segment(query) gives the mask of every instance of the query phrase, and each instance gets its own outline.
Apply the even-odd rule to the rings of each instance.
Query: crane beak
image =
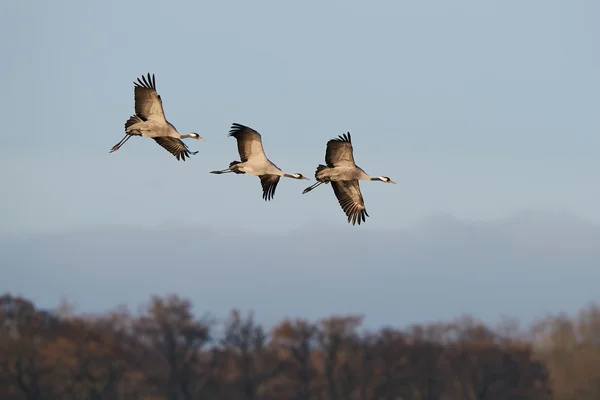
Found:
[[[396,184],[396,182],[395,182],[390,179],[388,182],[389,183]]]
[[[199,135],[198,140],[206,141],[205,142],[207,141],[202,137],[201,138]]]

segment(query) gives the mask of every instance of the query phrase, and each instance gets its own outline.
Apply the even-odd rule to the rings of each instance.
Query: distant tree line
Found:
[[[153,297],[142,313],[135,315],[122,308],[100,315],[78,315],[65,306],[52,311],[38,309],[31,301],[7,294],[0,297],[0,400],[73,399],[108,400],[119,399],[176,400],[204,399],[241,400],[530,400],[600,400],[600,309],[591,305],[574,318],[562,315],[547,317],[523,331],[517,324],[504,323],[493,329],[469,317],[463,317],[451,322],[416,325],[403,330],[386,327],[373,333],[362,329],[362,316],[333,316],[319,321],[285,320],[268,332],[249,315],[242,315],[234,309],[225,321],[193,316],[191,301],[177,296]]]

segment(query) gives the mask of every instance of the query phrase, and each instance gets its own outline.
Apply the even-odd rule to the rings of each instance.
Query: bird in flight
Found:
[[[125,124],[126,136],[110,150],[110,154],[122,147],[127,140],[133,136],[142,136],[152,138],[161,146],[172,154],[179,160],[185,161],[186,158],[198,153],[198,151],[190,152],[189,147],[180,139],[185,139],[190,138],[200,140],[205,140],[194,132],[182,136],[171,123],[166,120],[160,95],[157,94],[154,74],[148,73],[147,79],[142,74],[142,79],[138,78],[134,85],[135,115],[131,116]]]
[[[362,169],[355,164],[350,132],[328,141],[327,143],[325,159],[326,165],[319,164],[316,169],[315,176],[317,182],[303,191],[303,194],[307,193],[322,184],[331,183],[335,195],[342,209],[348,218],[348,223],[354,224],[364,222],[368,216],[359,185],[359,180],[381,181],[382,182],[396,184],[388,177],[384,176],[374,177],[369,175]]]
[[[275,191],[281,177],[285,177],[302,180],[309,180],[301,174],[297,173],[291,174],[285,173],[267,158],[263,148],[261,136],[256,130],[240,124],[234,123],[231,128],[228,136],[234,137],[237,141],[238,151],[241,161],[234,161],[229,164],[229,168],[223,170],[211,171],[212,174],[218,174],[231,173],[242,174],[247,173],[251,175],[258,176],[260,179],[263,192],[263,198],[265,201],[270,200],[274,197]]]

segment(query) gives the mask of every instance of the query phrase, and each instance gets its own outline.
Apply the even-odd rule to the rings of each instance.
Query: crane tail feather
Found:
[[[328,168],[326,165],[319,164],[316,169],[315,172],[315,179],[319,180],[319,173]]]
[[[127,120],[124,126],[125,126],[125,129],[127,132],[129,128],[136,124],[144,122],[144,120],[137,115],[133,115]]]
[[[245,172],[240,170],[236,168],[234,168],[236,165],[242,163],[239,161],[232,161],[229,165],[229,170],[237,174],[244,174]]]

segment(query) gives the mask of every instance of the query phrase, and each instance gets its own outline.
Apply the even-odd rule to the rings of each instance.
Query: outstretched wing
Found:
[[[353,154],[353,148],[352,146],[350,132],[346,134],[341,135],[336,138],[332,139],[327,142],[327,146],[325,159],[326,163],[330,168],[337,167],[354,167],[355,165]]]
[[[361,194],[358,180],[351,180],[349,181],[331,181],[332,187],[341,207],[347,216],[348,218],[348,222],[354,225],[357,221],[360,226],[362,220],[363,223],[369,215],[366,211],[362,194]]]
[[[237,123],[233,123],[228,135],[233,137],[237,140],[238,150],[242,162],[245,162],[251,159],[262,159],[266,160],[266,155],[265,155],[260,134],[253,129]]]
[[[138,82],[134,82],[135,113],[144,120],[152,120],[166,122],[161,97],[157,94],[154,73],[151,77],[148,72],[147,80],[142,74],[142,78],[137,79]]]
[[[270,200],[274,197],[275,191],[281,177],[277,175],[260,175],[260,179],[263,191],[263,199],[266,201]]]
[[[165,136],[166,137],[159,137],[153,138],[157,143],[168,151],[172,154],[179,160],[185,161],[186,157],[190,158],[190,155],[194,155],[198,153],[198,151],[190,152],[188,146],[184,142],[179,139]]]

